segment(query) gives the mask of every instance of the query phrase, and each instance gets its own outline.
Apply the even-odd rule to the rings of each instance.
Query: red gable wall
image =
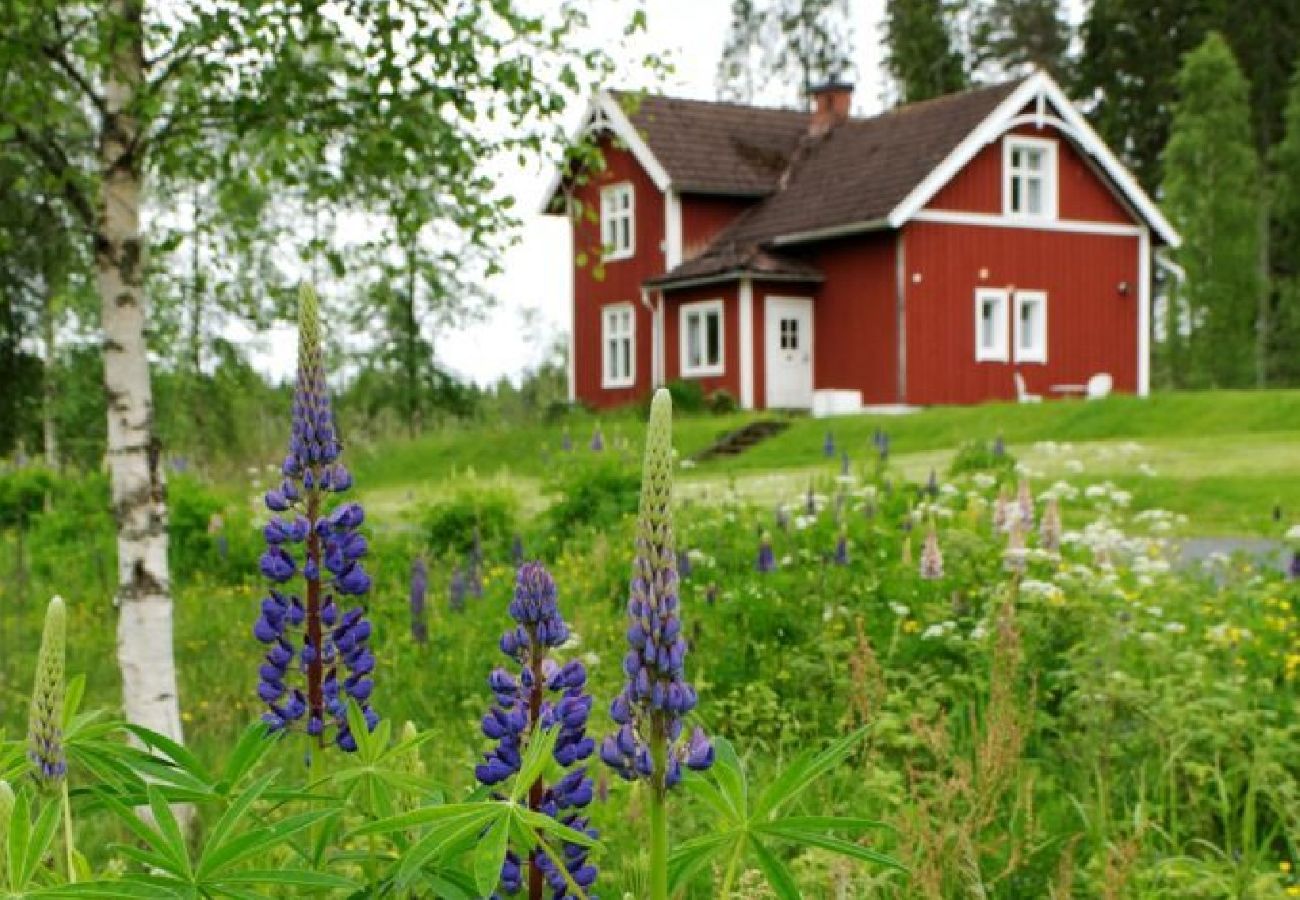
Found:
[[[1103,177],[1093,170],[1073,144],[1055,129],[1049,126],[1039,130],[1029,124],[1014,128],[1013,133],[1034,137],[1050,138],[1057,140],[1058,174],[1058,214],[1061,219],[1132,224],[1134,220],[1116,197]],[[1001,137],[979,152],[957,176],[940,190],[927,205],[927,209],[959,210],[1001,215],[1003,210],[1002,185],[1003,142]]]
[[[1138,237],[915,222],[905,226],[906,284],[907,403],[920,405],[975,403],[993,399],[1015,399],[1013,371],[1021,371],[1030,392],[1050,397],[1053,384],[1080,384],[1101,371],[1113,375],[1116,391],[1137,391],[1137,311]],[[1047,363],[975,362],[975,290],[979,287],[1009,287],[1047,292]],[[1120,282],[1127,283],[1127,293],[1120,293]]]
[[[683,242],[683,261],[693,259],[701,254],[721,231],[758,201],[754,199],[730,197],[718,197],[698,195],[686,195],[681,198]]]
[[[641,304],[641,282],[664,271],[664,200],[662,194],[631,153],[606,140],[601,142],[607,169],[591,175],[587,183],[576,187],[574,194],[580,205],[572,226],[574,254],[573,364],[577,400],[602,409],[635,401],[649,392],[652,378],[652,324],[650,312]],[[635,385],[629,389],[602,389],[601,307],[616,302],[632,302],[636,310]],[[607,184],[630,181],[634,187],[635,253],[631,258],[605,263],[600,278],[600,189]]]

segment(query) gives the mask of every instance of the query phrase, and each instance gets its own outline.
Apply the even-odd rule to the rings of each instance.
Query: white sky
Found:
[[[571,294],[571,254],[568,222],[563,218],[535,214],[552,174],[538,164],[529,169],[512,168],[499,184],[501,194],[514,196],[523,221],[521,241],[504,256],[504,272],[488,283],[499,304],[485,322],[436,336],[435,349],[440,364],[479,383],[492,383],[503,375],[513,377],[539,362],[555,337],[569,331]],[[676,70],[661,89],[671,95],[714,100],[716,68],[729,26],[730,0],[645,0],[648,11],[647,29],[637,40],[638,57],[647,52],[670,53]],[[885,0],[850,0],[856,48],[855,113],[868,115],[881,109],[879,26]],[[606,33],[612,46],[634,6],[621,0],[596,0],[601,14],[592,18],[593,36],[598,40]],[[615,76],[615,86],[633,88],[644,86],[644,78],[631,69]],[[525,329],[522,322],[530,309],[535,326]]]

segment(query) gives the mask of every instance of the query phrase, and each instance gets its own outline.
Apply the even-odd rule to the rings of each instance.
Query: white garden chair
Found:
[[[1094,375],[1088,380],[1087,387],[1086,398],[1090,400],[1095,400],[1104,399],[1109,396],[1113,387],[1113,377],[1108,373],[1099,373]]]
[[[1018,402],[1023,404],[1028,403],[1038,403],[1042,401],[1042,396],[1038,394],[1033,394],[1028,391],[1023,377],[1021,373],[1017,371],[1013,373],[1013,377],[1016,389]]]

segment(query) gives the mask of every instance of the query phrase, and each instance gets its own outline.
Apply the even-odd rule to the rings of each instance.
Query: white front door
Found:
[[[765,340],[766,404],[767,408],[810,409],[813,401],[813,325],[812,300],[804,298],[767,297],[765,311]]]

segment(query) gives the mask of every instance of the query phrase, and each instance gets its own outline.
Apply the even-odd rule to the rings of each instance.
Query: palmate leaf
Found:
[[[489,896],[500,881],[502,868],[507,853],[510,834],[510,822],[503,818],[494,822],[482,836],[474,853],[474,870],[475,886],[480,896]]]
[[[781,809],[789,805],[820,778],[842,763],[865,734],[863,729],[839,739],[824,749],[804,752],[772,780],[754,804],[753,810],[748,808],[749,789],[743,763],[726,740],[715,740],[715,763],[708,776],[689,776],[685,782],[692,795],[704,801],[715,816],[711,832],[678,846],[669,861],[670,888],[676,892],[704,873],[723,868],[730,879],[744,854],[752,854],[770,886],[782,900],[797,900],[801,895],[789,868],[768,843],[774,841],[822,849],[870,864],[906,870],[903,866],[887,855],[836,836],[835,832],[858,834],[885,827],[881,822],[864,818],[825,816],[779,816]]]

